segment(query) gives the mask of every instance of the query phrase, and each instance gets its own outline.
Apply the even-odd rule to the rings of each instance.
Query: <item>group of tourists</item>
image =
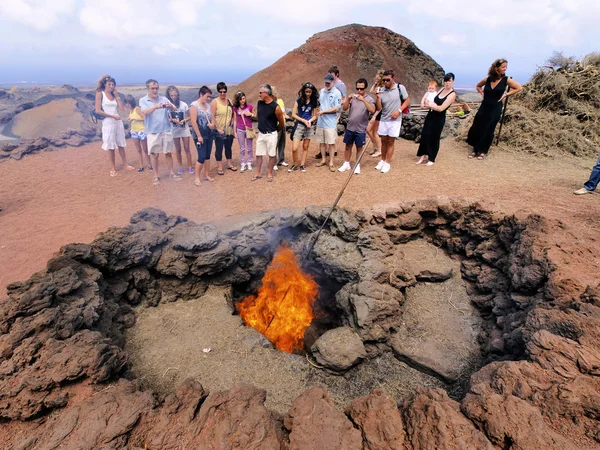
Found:
[[[323,86],[320,90],[310,82],[302,84],[292,109],[292,166],[285,162],[286,131],[284,122],[288,119],[283,101],[272,86],[263,83],[259,88],[259,98],[256,107],[248,103],[244,92],[238,91],[230,102],[226,83],[217,83],[217,97],[211,100],[213,91],[205,85],[199,89],[198,98],[189,105],[181,100],[179,90],[174,86],[167,87],[164,97],[159,94],[159,82],[153,79],[146,81],[147,94],[137,102],[131,95],[125,96],[125,106],[121,102],[114,78],[106,75],[99,80],[96,95],[95,113],[102,118],[102,148],[108,152],[111,166],[110,175],[116,177],[115,150],[119,151],[124,167],[129,170],[137,170],[128,163],[124,149],[126,145],[124,126],[118,111],[128,109],[131,136],[139,156],[139,172],[154,171],[153,184],[160,184],[159,156],[164,153],[170,178],[180,182],[185,171],[194,176],[194,183],[199,187],[203,181],[212,181],[210,166],[212,147],[214,142],[217,175],[224,175],[224,170],[239,171],[233,161],[233,141],[238,140],[240,155],[240,172],[253,171],[252,182],[263,178],[262,166],[266,159],[266,181],[271,182],[278,167],[288,167],[287,172],[306,171],[310,141],[316,137],[319,148],[317,168],[328,164],[330,171],[360,173],[360,165],[351,163],[353,146],[358,156],[369,139],[374,144],[369,156],[381,158],[375,167],[381,173],[390,172],[395,140],[400,136],[402,117],[409,111],[410,99],[405,87],[397,81],[393,70],[379,71],[371,88],[364,77],[355,81],[355,94],[348,95],[337,66],[332,66],[324,77]],[[483,98],[466,141],[474,149],[467,157],[482,160],[486,158],[492,143],[496,126],[501,117],[503,99],[522,91],[521,85],[506,76],[507,60],[499,59],[492,63],[487,76],[476,85]],[[441,134],[445,123],[447,110],[458,100],[453,87],[455,75],[447,72],[443,79],[443,87],[437,91],[437,82],[431,81],[420,105],[428,110],[417,154],[417,164],[434,165],[439,151]],[[343,141],[345,145],[343,165],[336,169],[334,162],[338,120],[342,111],[349,111]],[[587,193],[598,180],[593,179],[575,193]],[[195,143],[197,159],[193,165],[189,138]],[[176,155],[179,170],[175,171],[172,152]]]

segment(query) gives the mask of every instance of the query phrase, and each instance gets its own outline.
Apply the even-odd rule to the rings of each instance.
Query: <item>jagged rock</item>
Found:
[[[342,372],[347,370],[358,363],[367,356],[363,343],[358,335],[353,329],[346,327],[331,329],[320,336],[311,348],[311,351],[317,363],[332,370]]]
[[[190,222],[186,222],[173,229],[169,234],[170,239],[174,249],[186,251],[199,251],[208,250],[214,248],[221,240],[215,226],[210,224],[204,224],[200,225]]]
[[[373,391],[369,395],[354,400],[346,412],[355,424],[360,428],[363,438],[363,450],[398,450],[404,448],[406,436],[403,421],[395,402],[383,391],[378,389]]]
[[[190,266],[182,251],[178,251],[173,248],[165,248],[163,251],[156,265],[156,270],[160,273],[166,275],[172,275],[183,279],[190,271]]]
[[[284,420],[284,426],[289,432],[289,450],[362,450],[362,440],[360,431],[354,428],[352,424],[344,414],[336,410],[327,392],[322,387],[313,387],[302,394],[295,400],[288,414]]]
[[[482,432],[478,430],[471,421],[461,414],[459,404],[449,398],[446,392],[440,389],[428,389],[418,388],[415,396],[403,405],[404,416],[408,438],[414,450],[435,450],[439,449],[456,450],[474,449],[483,450],[494,450],[493,446]]]
[[[349,243],[344,241],[340,238],[322,233],[313,249],[313,253],[315,261],[322,266],[325,272],[330,276],[341,282],[345,282],[357,279],[357,270],[362,261],[362,257],[355,244]]]
[[[361,232],[357,237],[357,246],[361,253],[366,258],[378,258],[387,256],[393,254],[393,244],[388,233],[387,233],[379,227],[369,227]]]
[[[368,281],[345,285],[336,295],[336,302],[338,306],[344,313],[344,321],[355,329],[364,341],[385,341],[388,337],[390,329],[398,326],[400,322],[400,307],[404,301],[404,297],[400,291],[387,284],[381,284]]]
[[[215,274],[221,271],[235,263],[237,259],[229,242],[221,241],[215,248],[197,253],[197,257],[194,261],[191,267],[191,271],[195,276],[210,275]]]
[[[415,241],[402,246],[403,257],[404,261],[415,277],[417,281],[443,281],[452,277],[454,264],[444,251],[437,248],[423,241]]]

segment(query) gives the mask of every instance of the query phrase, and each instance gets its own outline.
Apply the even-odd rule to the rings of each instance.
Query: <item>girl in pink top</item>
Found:
[[[250,129],[254,128],[251,119],[253,108],[252,104],[247,104],[245,94],[239,90],[234,97],[234,105],[233,109],[234,113],[234,127],[238,139],[240,150],[240,159],[241,165],[240,172],[244,172],[245,170],[252,171],[252,154],[253,152],[252,147],[253,139],[248,139],[246,136],[246,128]]]

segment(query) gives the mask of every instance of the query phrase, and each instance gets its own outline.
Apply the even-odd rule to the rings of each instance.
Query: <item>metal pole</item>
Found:
[[[356,167],[360,162],[367,148],[370,143],[370,138],[368,138],[366,143],[359,155],[355,164],[351,169],[348,177],[332,206],[325,220],[320,227],[306,254],[306,258],[310,258],[310,255],[319,237],[321,232],[331,216],[343,194],[353,175]]]
[[[501,133],[505,115],[508,102],[508,96],[505,97],[504,105],[500,121],[500,125],[499,130],[497,136],[495,145],[498,146]],[[510,90],[510,86],[507,85],[506,94],[507,92],[507,95]],[[512,77],[509,78],[512,79]]]

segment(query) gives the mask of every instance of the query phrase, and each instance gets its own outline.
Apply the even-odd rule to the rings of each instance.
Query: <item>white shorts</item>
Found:
[[[379,136],[387,136],[391,137],[398,138],[400,134],[402,119],[398,118],[397,120],[384,121],[380,121],[378,131]]]
[[[161,154],[159,153],[168,154],[174,150],[174,144],[173,137],[171,132],[164,132],[160,133],[148,134],[147,135],[148,154]]]
[[[317,143],[322,144],[334,145],[336,143],[337,133],[337,128],[325,128],[317,127],[316,132],[316,137]]]
[[[182,128],[180,127],[174,127],[172,131],[172,135],[174,139],[181,138],[186,138],[191,136],[191,132],[190,131],[189,126],[186,126]]]
[[[106,151],[114,150],[118,147],[126,147],[124,127],[123,121],[107,117],[102,122],[102,149]]]
[[[278,135],[277,131],[265,134],[259,132],[256,142],[256,147],[255,156],[263,156],[267,155],[270,157],[275,157],[277,153],[277,147]]]

